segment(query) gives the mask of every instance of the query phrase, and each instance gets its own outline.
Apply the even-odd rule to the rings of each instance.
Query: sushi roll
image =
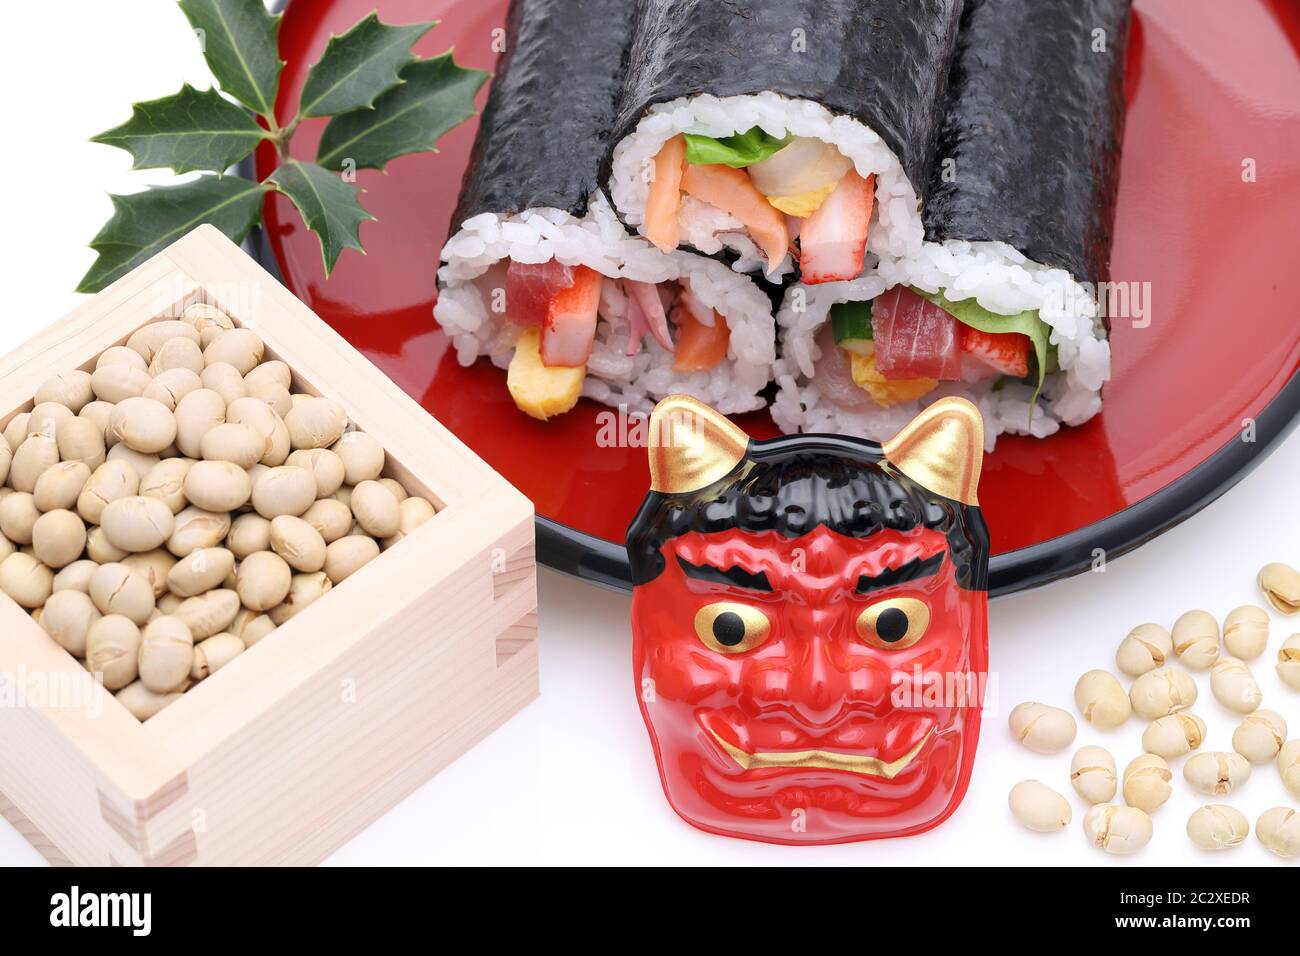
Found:
[[[943,95],[956,39],[962,0],[772,0],[743,4],[701,0],[641,0],[611,147],[602,175],[608,199],[623,223],[665,252],[686,248],[727,259],[737,271],[760,273],[774,281],[798,271],[808,284],[849,280],[861,273],[867,254],[900,256],[919,252],[924,235],[919,206],[942,113]]]
[[[1003,431],[1044,437],[1092,418],[1101,408],[1101,389],[1110,372],[1109,342],[1098,293],[1108,273],[1124,111],[1123,78],[1130,13],[1130,0],[967,0],[924,217],[926,240],[919,252],[903,256],[881,255],[850,282],[790,288],[778,313],[782,352],[772,416],[784,431],[845,432],[885,441],[927,404],[948,394],[974,400],[984,415],[987,446]]]
[[[625,54],[632,35],[633,5],[624,0],[514,0],[508,13],[507,48],[500,59],[442,259],[435,316],[465,366],[485,357],[507,371],[506,386],[520,411],[542,420],[570,411],[582,396],[635,412],[648,412],[659,398],[681,391],[732,413],[761,408],[775,359],[775,330],[771,300],[749,280],[720,263],[684,252],[668,254],[627,233],[600,194],[597,173],[609,139]]]

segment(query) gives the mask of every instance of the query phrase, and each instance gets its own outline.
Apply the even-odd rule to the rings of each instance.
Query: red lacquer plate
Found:
[[[1004,436],[987,462],[979,494],[992,535],[991,591],[1003,594],[1085,569],[1101,554],[1111,559],[1173,525],[1220,495],[1265,455],[1291,427],[1300,408],[1300,311],[1290,290],[1300,212],[1300,8],[1289,0],[1137,0],[1128,78],[1129,104],[1111,279],[1149,289],[1149,325],[1117,320],[1112,330],[1114,369],[1101,416],[1044,441]],[[623,534],[649,483],[644,449],[608,441],[602,407],[585,401],[563,418],[542,425],[516,411],[506,391],[503,373],[485,362],[462,369],[432,317],[436,268],[475,131],[471,121],[442,139],[439,154],[399,158],[384,172],[362,171],[363,203],[378,219],[360,227],[367,255],[346,251],[326,281],[317,242],[282,196],[268,199],[267,228],[255,244],[294,292],[535,503],[539,521],[539,553],[544,563],[604,584],[628,587]],[[333,33],[340,33],[377,6],[386,22],[442,21],[415,49],[427,57],[453,46],[461,64],[491,70],[493,30],[503,24],[507,0],[293,0],[287,6],[279,40],[286,65],[277,108],[282,121],[293,114],[306,73]],[[295,156],[312,159],[324,121],[306,122],[292,145]],[[755,438],[777,433],[765,411],[740,421]],[[256,155],[259,177],[275,167],[272,149]]]

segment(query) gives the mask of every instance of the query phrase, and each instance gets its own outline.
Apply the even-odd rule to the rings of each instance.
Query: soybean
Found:
[[[14,492],[0,499],[0,532],[10,541],[19,545],[31,545],[34,526],[40,514],[32,494],[24,492]]]
[[[1214,665],[1211,676],[1211,689],[1216,699],[1228,709],[1241,713],[1250,713],[1256,710],[1262,702],[1262,692],[1245,662],[1233,657],[1223,657]]]
[[[1172,794],[1172,772],[1163,758],[1154,754],[1142,754],[1129,763],[1123,774],[1123,795],[1126,803],[1149,814],[1164,804]]]
[[[1204,741],[1206,733],[1206,725],[1200,717],[1187,712],[1180,712],[1157,718],[1149,725],[1142,737],[1143,746],[1146,751],[1170,759],[1185,755],[1199,748]]]
[[[119,443],[113,446],[107,456],[107,461],[122,461],[128,463],[136,472],[138,477],[141,481],[148,475],[149,471],[159,463],[161,459],[159,455],[146,453],[137,451],[124,444]]]
[[[1037,702],[1025,702],[1011,710],[1008,721],[1014,738],[1028,749],[1038,753],[1049,754],[1059,752],[1072,743],[1078,729],[1073,717],[1066,711]]]
[[[217,547],[229,532],[231,525],[229,513],[210,512],[194,507],[187,507],[174,517],[174,529],[166,544],[167,549],[178,558],[182,558],[199,548]]]
[[[150,323],[140,328],[127,339],[126,347],[137,352],[144,360],[146,364],[151,361],[158,350],[168,341],[178,338],[188,339],[197,344],[199,337],[197,330],[189,323],[176,319],[168,319]]]
[[[1257,820],[1255,830],[1258,838],[1263,845],[1277,856],[1289,859],[1300,855],[1300,813],[1289,807],[1274,807],[1264,812]]]
[[[316,501],[316,482],[311,473],[302,468],[286,465],[271,468],[257,479],[253,486],[251,499],[254,509],[265,518],[270,519],[283,515],[301,516]]]
[[[277,626],[282,625],[319,599],[332,588],[332,581],[322,572],[297,574],[293,576],[289,592],[283,602],[270,610],[267,615]]]
[[[185,458],[166,458],[151,470],[140,483],[139,494],[144,497],[153,498],[163,502],[174,515],[182,511],[187,503],[187,497],[185,491],[185,482],[192,464],[190,460]]]
[[[345,470],[345,483],[354,486],[364,481],[379,479],[385,463],[385,452],[381,445],[373,436],[361,431],[354,431],[343,434],[331,448],[343,462]]]
[[[118,691],[115,695],[116,699],[134,716],[141,721],[146,721],[184,696],[180,690],[165,694],[158,694],[148,689],[141,681],[137,680]]]
[[[224,631],[233,621],[240,608],[240,598],[235,591],[227,589],[217,589],[182,601],[172,614],[186,623],[195,639],[200,640]]]
[[[1100,804],[1089,808],[1083,819],[1084,832],[1092,845],[1112,854],[1123,855],[1137,852],[1149,843],[1152,835],[1152,825],[1150,817],[1139,808],[1112,804]]]
[[[324,498],[315,502],[301,517],[316,530],[320,533],[325,542],[329,544],[348,534],[354,521],[349,506],[334,498]]]
[[[211,427],[199,440],[199,454],[204,460],[231,462],[241,468],[247,469],[258,462],[267,451],[267,439],[250,424],[227,422]]]
[[[293,575],[291,568],[284,559],[274,552],[264,551],[250,555],[240,563],[237,574],[237,591],[243,606],[255,611],[267,611],[283,602],[288,594]]]
[[[185,338],[175,338],[165,342],[158,348],[150,362],[149,371],[156,379],[170,371],[184,370],[197,376],[203,369],[205,364],[202,351],[196,342]]]
[[[154,549],[150,551],[130,554],[119,561],[142,578],[151,586],[156,601],[167,592],[167,581],[171,570],[176,563],[176,558],[163,549]]]
[[[35,405],[28,419],[27,428],[28,437],[37,434],[50,438],[56,438],[58,428],[62,423],[70,420],[75,417],[75,413],[65,405],[55,402],[43,402]]]
[[[200,380],[203,387],[214,391],[219,394],[227,406],[236,400],[247,396],[247,389],[243,378],[234,366],[224,362],[217,362],[207,366],[200,375]]]
[[[194,656],[190,677],[195,680],[202,680],[220,670],[245,651],[244,643],[237,637],[228,633],[220,633],[197,644],[194,649]]]
[[[345,467],[343,461],[334,451],[322,448],[293,451],[286,460],[286,464],[304,468],[313,475],[317,487],[316,498],[321,499],[327,498],[335,493],[343,483],[345,475]]]
[[[47,403],[58,403],[68,408],[75,414],[93,399],[90,373],[80,370],[70,370],[57,373],[47,378],[36,391],[34,401],[36,405]]]
[[[324,567],[327,556],[327,546],[319,532],[301,518],[282,514],[271,521],[269,541],[272,550],[287,562],[297,572],[318,572]]]
[[[418,497],[409,497],[402,500],[399,505],[400,518],[399,529],[394,535],[384,538],[382,544],[385,549],[390,548],[432,518],[436,512],[434,507],[428,500]]]
[[[10,465],[9,480],[11,487],[16,491],[29,493],[33,491],[37,481],[46,470],[59,462],[59,454],[56,439],[51,435],[38,433],[29,435],[15,451]]]
[[[1272,607],[1283,614],[1293,614],[1300,610],[1300,573],[1290,566],[1280,563],[1271,563],[1264,566],[1258,574],[1257,581],[1266,598]]]
[[[1136,678],[1130,689],[1130,699],[1133,711],[1140,716],[1152,720],[1187,708],[1194,704],[1197,697],[1197,687],[1191,677],[1185,673],[1168,668],[1160,668],[1146,673]]]
[[[371,537],[364,535],[347,535],[329,544],[325,550],[324,572],[333,584],[340,583],[379,555],[380,551],[379,545]]]
[[[1249,824],[1247,818],[1238,810],[1230,806],[1222,805],[1207,805],[1199,808],[1189,817],[1186,828],[1189,838],[1199,847],[1209,850],[1225,849],[1238,846],[1244,842],[1249,833]]]
[[[1247,759],[1250,763],[1258,765],[1270,762],[1277,757],[1286,739],[1288,729],[1284,718],[1274,711],[1261,709],[1247,716],[1235,730],[1232,739],[1233,749]]]
[[[1204,610],[1191,610],[1178,617],[1171,631],[1175,652],[1186,666],[1201,670],[1210,668],[1219,657],[1219,627],[1215,618]]]
[[[228,512],[236,510],[248,503],[252,489],[252,483],[246,470],[229,461],[205,461],[195,462],[189,469],[185,479],[184,490],[185,497],[197,507],[210,512]]]
[[[145,627],[141,638],[138,655],[138,672],[140,681],[152,692],[163,694],[175,691],[185,683],[194,664],[194,644],[192,635],[187,625],[175,616],[162,616],[154,619]]]
[[[1277,758],[1276,765],[1284,786],[1293,794],[1300,796],[1300,738],[1286,742],[1282,747]]]
[[[152,380],[146,368],[137,369],[126,364],[112,363],[98,368],[92,373],[91,380],[92,389],[97,399],[110,403],[115,404],[128,398],[142,396]]]
[[[90,528],[87,533],[86,552],[88,558],[100,565],[118,562],[129,556],[129,553],[113,546],[107,539],[102,527],[95,526]]]
[[[203,356],[206,364],[210,365],[219,362],[225,362],[235,367],[241,375],[246,375],[261,362],[265,349],[264,343],[257,334],[248,329],[236,328],[217,333],[203,350]]]
[[[93,560],[83,559],[73,562],[62,569],[54,576],[54,592],[66,590],[73,590],[80,591],[88,595],[90,578],[98,566]]]
[[[188,368],[174,368],[163,372],[155,377],[142,394],[143,398],[155,401],[174,413],[179,401],[186,395],[203,387],[200,376]]]
[[[90,580],[90,597],[103,615],[125,617],[137,625],[143,625],[149,618],[155,608],[155,600],[152,586],[142,577],[121,563],[110,563],[102,565],[95,571]]]
[[[102,615],[87,594],[77,590],[56,590],[50,595],[43,607],[40,624],[45,631],[68,652],[79,659],[86,656],[86,644],[90,628]]]
[[[271,521],[255,513],[239,515],[232,524],[225,542],[236,558],[243,559],[256,552],[270,550],[270,535]]]
[[[1010,808],[1016,820],[1027,828],[1036,832],[1054,832],[1066,828],[1073,817],[1068,801],[1058,793],[1037,780],[1026,780],[1018,783],[1011,789],[1008,800]]]
[[[30,609],[41,608],[53,592],[53,571],[34,557],[23,552],[15,552],[0,562],[0,589],[22,607]]]
[[[90,467],[83,462],[74,460],[58,463],[47,469],[37,480],[32,493],[34,505],[42,512],[73,508],[92,473]]]
[[[106,461],[107,448],[104,437],[105,429],[87,417],[77,417],[63,424],[56,435],[56,444],[61,459],[66,463],[81,462],[92,472]],[[0,445],[0,456],[3,456],[4,446]],[[0,473],[0,484],[5,480]]]
[[[225,422],[226,400],[209,386],[189,393],[178,401],[174,414],[177,429],[176,444],[181,453],[190,458],[201,457],[201,442],[208,432]]]
[[[167,584],[170,591],[179,597],[192,597],[214,589],[230,576],[235,567],[235,556],[229,549],[212,547],[197,549],[175,563],[168,573]]]
[[[85,524],[76,514],[63,508],[43,513],[35,522],[32,531],[32,546],[36,556],[43,564],[52,569],[61,569],[81,557],[86,545],[87,535]]]
[[[1277,674],[1284,684],[1300,691],[1300,635],[1291,635],[1281,645],[1278,652],[1276,667]]]
[[[368,480],[356,485],[353,489],[351,497],[351,508],[358,523],[365,532],[373,537],[382,538],[388,537],[396,533],[400,527],[401,517],[399,502],[388,489],[376,481]]]
[[[129,463],[116,460],[107,461],[92,472],[77,498],[76,511],[89,524],[99,524],[106,506],[113,501],[138,494],[141,477]]]
[[[1227,795],[1250,778],[1251,767],[1248,761],[1238,753],[1212,752],[1201,752],[1190,757],[1183,767],[1183,775],[1187,783],[1199,792],[1211,795]]]
[[[102,514],[100,524],[112,545],[124,551],[133,552],[147,551],[160,547],[173,533],[175,526],[175,518],[169,506],[159,499],[137,495],[116,500],[107,505]]]
[[[1231,655],[1244,660],[1251,660],[1262,654],[1267,645],[1269,634],[1269,621],[1267,613],[1264,609],[1251,605],[1245,605],[1236,608],[1225,618],[1223,632],[1223,641],[1225,649]]]
[[[1086,672],[1076,683],[1075,692],[1076,705],[1086,721],[1101,729],[1109,729],[1119,726],[1129,718],[1132,709],[1128,694],[1115,676],[1104,670],[1097,669]]]
[[[217,307],[208,303],[197,302],[187,306],[180,318],[192,325],[200,333],[200,344],[205,347],[221,332],[236,327],[230,316]]]
[[[347,424],[347,416],[341,405],[331,399],[317,397],[298,402],[290,411],[285,420],[294,450],[329,447],[340,439]]]
[[[138,673],[138,657],[141,639],[139,627],[131,619],[119,614],[109,614],[95,621],[90,627],[87,638],[86,663],[90,672],[101,674],[105,688],[116,691],[136,680]]]
[[[1117,789],[1116,766],[1113,758],[1107,750],[1098,746],[1086,746],[1079,749],[1074,755],[1071,765],[1071,783],[1076,792],[1091,804],[1105,803],[1113,799]]]

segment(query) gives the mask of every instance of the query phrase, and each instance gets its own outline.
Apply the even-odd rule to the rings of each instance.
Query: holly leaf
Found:
[[[375,219],[358,201],[359,188],[344,182],[340,175],[313,163],[289,160],[268,177],[267,181],[294,203],[309,228],[316,232],[319,238],[327,277],[332,270],[344,248],[362,249],[359,234],[360,222]]]
[[[372,106],[375,98],[401,83],[399,71],[415,59],[411,46],[436,24],[429,22],[391,27],[380,22],[374,11],[344,34],[331,37],[321,58],[308,72],[301,97],[299,113],[302,117],[330,116]]]
[[[280,16],[269,14],[262,0],[179,0],[179,5],[199,37],[206,61],[223,90],[268,119],[272,118],[282,64],[278,53],[278,33]]]
[[[90,243],[99,256],[76,289],[80,292],[98,292],[201,224],[212,224],[235,242],[240,243],[261,216],[265,186],[236,176],[205,176],[181,185],[152,187],[140,193],[110,196],[115,213]]]
[[[216,90],[198,91],[187,84],[175,95],[132,105],[132,117],[121,125],[93,137],[92,141],[128,150],[134,158],[132,169],[170,168],[179,173],[200,170],[221,173],[248,155],[267,134],[246,110],[225,99]]]
[[[329,169],[340,169],[350,160],[359,168],[382,168],[394,158],[414,152],[435,151],[436,142],[444,133],[475,114],[474,96],[488,77],[487,72],[459,67],[449,52],[435,58],[412,62],[400,71],[402,83],[377,98],[372,109],[353,111],[331,119],[323,132],[318,148],[317,163]]]

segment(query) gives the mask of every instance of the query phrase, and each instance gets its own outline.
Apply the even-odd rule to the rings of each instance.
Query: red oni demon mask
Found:
[[[982,423],[977,409],[960,398],[937,401],[885,446],[835,436],[809,435],[752,442],[727,419],[693,399],[674,395],[658,404],[649,428],[652,489],[629,530],[627,541],[633,574],[632,620],[636,685],[667,799],[686,821],[709,832],[778,843],[825,844],[911,834],[933,827],[953,812],[965,793],[976,747],[987,662],[986,603],[988,537],[975,497],[982,457]]]

